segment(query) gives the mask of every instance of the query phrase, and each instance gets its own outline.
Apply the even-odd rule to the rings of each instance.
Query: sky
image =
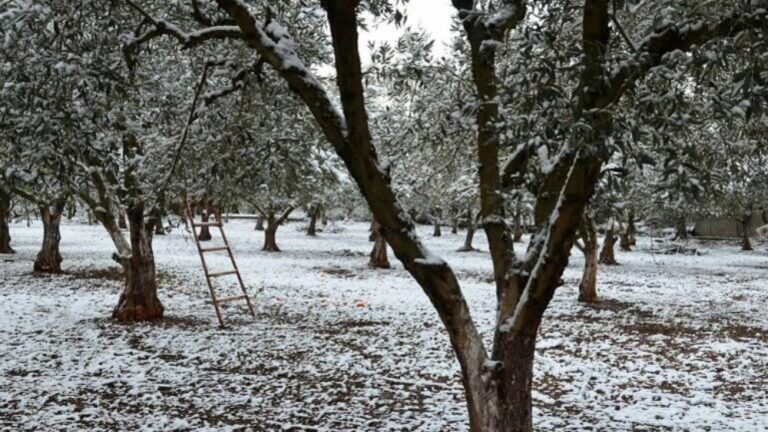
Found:
[[[405,25],[414,28],[420,28],[428,32],[435,41],[434,53],[438,55],[447,52],[446,45],[450,43],[451,38],[450,29],[455,11],[449,0],[410,0],[406,10],[407,21]],[[369,55],[367,45],[369,41],[395,41],[402,31],[393,25],[380,25],[369,32],[361,34],[360,47],[363,61],[367,62]]]

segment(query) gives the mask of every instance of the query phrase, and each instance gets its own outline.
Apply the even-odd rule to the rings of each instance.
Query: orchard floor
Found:
[[[225,227],[246,281],[255,299],[257,319],[249,319],[241,305],[230,305],[224,313],[229,329],[217,327],[194,243],[184,230],[154,240],[166,320],[157,324],[120,325],[108,319],[122,284],[111,258],[112,246],[99,226],[63,225],[62,252],[66,274],[52,277],[31,275],[32,262],[41,240],[42,227],[17,224],[11,227],[16,256],[0,255],[0,431],[114,430],[190,430],[459,431],[467,429],[462,389],[448,339],[425,295],[394,259],[392,270],[372,270],[366,267],[369,248],[365,224],[341,224],[308,239],[297,222],[281,228],[277,237],[283,253],[260,252],[262,233],[253,232],[251,222],[233,221]],[[574,301],[583,259],[577,250],[541,327],[535,367],[534,420],[537,430],[585,430],[768,431],[768,254],[764,245],[756,245],[756,252],[739,252],[735,243],[690,243],[709,252],[702,256],[660,255],[649,251],[650,240],[642,238],[637,252],[616,254],[621,266],[599,268],[599,289],[605,303],[593,308]],[[429,227],[420,227],[425,243],[453,264],[481,329],[487,337],[495,313],[488,252],[456,253],[463,234],[431,238]],[[488,251],[480,232],[475,246]],[[227,269],[221,256],[212,267]]]

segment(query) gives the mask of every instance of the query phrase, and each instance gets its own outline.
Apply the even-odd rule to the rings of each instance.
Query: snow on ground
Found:
[[[457,365],[444,332],[425,295],[393,258],[393,270],[367,269],[368,249],[366,224],[339,225],[310,239],[300,231],[301,224],[290,224],[277,232],[282,254],[260,252],[261,234],[253,231],[251,221],[232,221],[226,228],[244,278],[255,297],[257,320],[251,319],[240,304],[225,308],[226,330],[218,329],[193,241],[182,230],[154,240],[166,320],[158,324],[120,325],[108,319],[122,284],[110,258],[112,246],[98,226],[64,225],[62,249],[66,274],[52,277],[31,275],[32,262],[41,239],[41,226],[12,225],[16,256],[0,256],[0,431],[73,430],[212,430],[443,431],[466,430],[467,424]],[[616,253],[621,266],[600,268],[599,291],[608,301],[596,308],[574,302],[583,259],[577,250],[540,331],[535,371],[535,423],[538,430],[725,430],[748,431],[768,430],[768,319],[765,312],[768,305],[768,256],[763,245],[754,252],[739,252],[734,244],[698,244],[710,252],[703,256],[668,256],[649,253],[649,239],[642,239],[638,252]],[[495,308],[488,252],[456,253],[462,235],[429,236],[430,227],[421,227],[425,242],[454,266],[482,331],[489,335]],[[488,250],[480,232],[475,246]],[[226,269],[222,256],[212,267]]]

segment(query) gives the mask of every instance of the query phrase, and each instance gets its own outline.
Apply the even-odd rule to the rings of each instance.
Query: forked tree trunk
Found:
[[[598,269],[598,240],[594,222],[590,216],[585,215],[581,226],[580,233],[584,247],[583,252],[585,256],[585,263],[582,278],[579,285],[579,289],[578,302],[593,303],[598,301],[596,286],[596,281]]]
[[[34,271],[46,273],[60,273],[62,259],[59,248],[61,238],[60,229],[60,223],[63,211],[63,206],[54,206],[52,212],[47,205],[40,206],[40,211],[44,232],[42,245],[34,263]]]
[[[307,231],[307,235],[312,237],[316,236],[316,229],[317,221],[320,211],[320,207],[316,205],[313,205],[310,210],[310,218],[309,225]]]
[[[476,229],[471,206],[467,209],[467,232],[465,237],[465,241],[463,246],[456,251],[460,252],[468,252],[476,250],[473,246],[473,240]]]
[[[162,319],[164,310],[157,295],[157,285],[155,263],[151,245],[144,222],[143,208],[139,206],[138,208],[129,208],[127,212],[130,232],[130,257],[123,257],[122,262],[126,278],[125,288],[119,299],[118,303],[113,312],[113,317],[120,321],[144,321]]]
[[[680,216],[676,223],[676,229],[675,240],[682,240],[687,239],[688,236],[686,223],[685,216]]]
[[[616,240],[615,232],[614,228],[614,224],[612,221],[610,225],[606,232],[606,234],[601,252],[600,251],[599,262],[600,264],[609,265],[617,265],[618,263],[615,258],[614,247]]]
[[[442,235],[440,222],[438,218],[434,218],[434,223],[433,236],[436,237],[441,237],[441,235]]]
[[[0,253],[9,254],[15,253],[10,244],[11,240],[9,226],[11,218],[11,206],[10,195],[0,191]]]
[[[201,241],[209,241],[213,238],[210,232],[209,226],[205,225],[202,225],[200,231],[198,238]],[[204,209],[201,213],[201,218],[203,223],[209,222],[210,215],[210,211],[208,209]]]
[[[750,238],[749,233],[749,225],[750,217],[747,217],[739,221],[741,225],[742,236],[741,245],[741,251],[752,251],[753,249]]]
[[[373,236],[374,245],[370,255],[369,266],[373,268],[387,269],[391,267],[388,257],[387,244],[383,235],[381,235],[381,228],[378,222],[374,219],[371,229],[371,236]]]
[[[513,241],[517,243],[518,242],[522,242],[522,238],[524,233],[522,215],[522,211],[518,208],[515,213],[515,219],[514,236]]]
[[[276,242],[276,232],[278,228],[279,224],[277,222],[274,211],[269,211],[266,219],[267,225],[265,231],[264,243],[262,250],[270,252],[280,252],[280,248],[278,246]]]
[[[264,231],[265,227],[264,226],[265,218],[262,216],[258,216],[257,219],[257,221],[254,229],[257,231]]]

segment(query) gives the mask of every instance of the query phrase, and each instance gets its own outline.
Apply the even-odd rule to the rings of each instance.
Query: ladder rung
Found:
[[[229,275],[237,274],[239,272],[232,270],[234,271],[229,271],[214,273],[208,273],[207,276],[208,278],[224,276]]]
[[[227,247],[213,247],[211,248],[201,248],[200,251],[203,252],[210,252],[223,251],[227,251],[230,249]]]
[[[241,296],[236,296],[223,298],[219,299],[216,300],[216,303],[222,303],[226,302],[239,300],[244,299],[248,298],[247,297],[246,295],[239,295]]]
[[[196,223],[198,222],[194,222],[191,224],[195,227],[209,227],[213,226],[215,227],[219,227],[222,225],[218,222],[204,222]]]

